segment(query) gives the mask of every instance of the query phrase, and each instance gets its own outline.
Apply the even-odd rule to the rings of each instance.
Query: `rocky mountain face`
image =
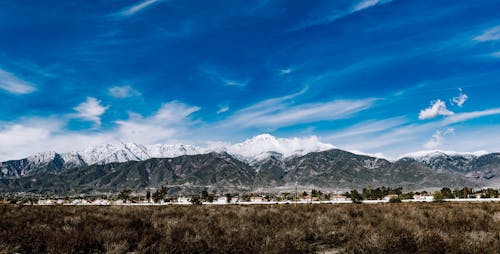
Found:
[[[155,145],[145,146],[132,143],[123,143],[119,144],[107,144],[91,147],[81,151],[64,153],[46,152],[30,156],[24,159],[0,162],[0,178],[17,178],[47,172],[57,173],[63,170],[78,167],[82,167],[97,164],[104,164],[120,162],[139,161],[155,158],[166,158],[177,157],[183,155],[192,155],[204,153],[203,149],[194,146],[186,145]]]
[[[225,153],[211,153],[199,155],[188,155],[172,158],[156,158],[143,161],[133,161],[121,163],[98,164],[65,170],[58,174],[47,172],[15,179],[6,179],[0,180],[0,185],[3,190],[12,191],[24,191],[38,193],[91,193],[116,192],[126,189],[132,189],[138,191],[144,191],[149,188],[157,188],[161,186],[171,187],[173,192],[200,190],[207,188],[222,190],[229,190],[233,191],[250,188],[256,172],[252,168],[229,155]]]
[[[407,190],[412,190],[433,187],[461,187],[465,186],[478,187],[481,183],[477,180],[447,173],[440,173],[417,162],[403,161],[391,162],[383,159],[354,154],[336,149],[310,153],[303,156],[285,157],[279,154],[271,154],[267,158],[251,164],[224,152],[193,155],[185,155],[173,158],[155,158],[142,161],[132,161],[121,163],[98,164],[62,170],[57,172],[49,171],[13,179],[0,179],[0,189],[10,192],[59,193],[98,193],[117,192],[127,188],[138,191],[165,186],[169,188],[170,192],[197,193],[204,189],[214,190],[224,192],[292,189],[296,186],[303,188],[315,188],[325,190],[347,190],[355,188],[387,186],[396,187],[403,187]]]
[[[65,153],[47,152],[36,154],[24,159],[0,162],[0,179],[5,178],[15,178],[27,176],[47,171],[55,173],[70,168],[87,166],[95,164],[106,164],[119,162],[138,161],[142,161],[154,158],[171,158],[186,155],[190,155],[205,154],[213,152],[225,152],[242,161],[252,164],[267,158],[274,153],[284,157],[297,156],[304,155],[308,153],[327,150],[333,148],[332,145],[321,143],[317,137],[285,139],[287,138],[277,138],[268,134],[262,134],[246,140],[244,142],[226,146],[222,145],[217,147],[203,148],[191,145],[171,144],[142,145],[133,143],[105,144],[95,146],[79,151]]]
[[[76,152],[64,153],[48,152],[37,154],[21,160],[14,160],[0,163],[0,187],[2,191],[13,192],[25,191],[32,192],[74,193],[89,192],[116,192],[126,188],[140,191],[161,186],[168,186],[172,192],[184,192],[197,191],[206,188],[219,191],[248,191],[292,189],[297,186],[327,190],[348,190],[353,188],[376,187],[382,186],[403,187],[409,190],[436,187],[473,187],[500,186],[500,153],[460,153],[435,151],[410,154],[394,161],[339,150],[328,144],[321,143],[316,137],[301,139],[283,139],[264,134],[238,144],[207,148],[183,145],[154,145],[146,146],[134,144],[100,145]]]
[[[332,185],[340,189],[387,186],[396,187],[404,187],[407,189],[418,189],[447,186],[452,187],[457,187],[471,184],[476,186],[476,182],[466,180],[464,177],[435,172],[424,166],[418,163],[406,162],[391,162],[387,160],[368,156],[354,154],[340,150],[335,149],[324,152],[312,153],[304,156],[291,159],[286,162],[288,170],[285,178],[287,182],[297,182],[303,185],[311,185],[330,189]]]
[[[419,163],[440,173],[447,173],[467,177],[467,178],[480,180],[489,186],[496,186],[500,185],[500,153],[490,153],[490,154],[482,152],[472,153],[461,153],[437,151],[423,152],[417,154],[413,154],[405,156],[398,161],[403,162],[410,162]]]

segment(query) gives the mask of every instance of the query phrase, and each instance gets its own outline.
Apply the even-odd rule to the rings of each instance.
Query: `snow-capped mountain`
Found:
[[[191,145],[173,144],[142,145],[133,143],[105,144],[94,146],[78,151],[59,153],[53,151],[36,154],[23,159],[4,162],[0,162],[0,179],[23,177],[45,172],[58,174],[68,169],[98,164],[118,163],[132,161],[142,161],[154,158],[173,158],[185,155],[227,154],[253,169],[261,174],[278,175],[288,171],[294,165],[288,165],[289,161],[312,153],[334,150],[334,145],[323,143],[315,136],[300,138],[278,138],[268,134],[262,134],[246,140],[240,143],[232,144],[224,143],[218,146],[210,146],[206,148]],[[425,151],[408,154],[393,162],[408,163],[412,165],[417,164],[440,173],[450,173],[478,179],[485,179],[491,182],[500,176],[500,154],[495,153],[491,154],[482,151],[470,153],[463,153],[448,151],[435,151]],[[352,152],[365,160],[363,167],[367,169],[381,168],[378,164],[386,161],[375,156]]]
[[[437,150],[424,150],[406,154],[400,157],[399,159],[408,158],[409,158],[424,162],[427,162],[437,157],[461,157],[469,159],[471,159],[476,158],[487,154],[489,153],[485,151],[467,152],[447,151]]]
[[[250,162],[254,162],[261,161],[272,156],[276,156],[285,158],[293,156],[300,156],[312,152],[317,152],[332,149],[334,146],[320,142],[318,138],[314,136],[306,138],[277,138],[268,134],[262,134],[246,140],[244,142],[235,144],[227,144],[224,146],[204,148],[191,145],[175,144],[166,144],[142,145],[133,143],[103,144],[90,147],[80,151],[75,151],[63,153],[52,152],[44,152],[33,155],[21,160],[0,163],[0,169],[4,177],[17,177],[27,175],[31,172],[25,168],[46,168],[49,163],[57,162],[53,167],[53,171],[81,166],[97,164],[103,164],[132,161],[141,161],[153,158],[172,158],[184,155],[189,155],[204,154],[212,152],[220,153],[225,152],[243,161]]]
[[[78,155],[84,163],[88,165],[95,164],[104,164],[117,162],[138,161],[146,160],[152,158],[166,158],[177,157],[183,155],[191,155],[204,153],[204,149],[189,145],[176,144],[168,145],[164,144],[148,145],[143,145],[132,143],[122,143],[118,144],[104,144],[88,148],[78,152],[73,152],[72,155]]]
[[[0,190],[18,191],[67,191],[68,187],[74,190],[119,191],[125,188],[156,188],[164,184],[175,186],[187,191],[192,187],[207,186],[226,191],[230,188],[237,190],[243,189],[289,187],[295,184],[339,189],[363,188],[367,186],[405,186],[416,189],[427,187],[500,186],[500,153],[483,154],[485,152],[465,153],[438,151],[429,151],[410,154],[396,161],[391,161],[374,156],[357,154],[335,148],[331,145],[321,142],[315,137],[287,139],[274,137],[268,134],[262,134],[236,144],[218,143],[205,148],[187,145],[141,145],[132,143],[106,144],[68,153],[46,152],[30,156],[24,159],[4,162],[0,163]]]
[[[293,138],[289,139],[285,138],[277,138],[268,134],[262,134],[249,139],[248,139],[241,143],[235,144],[227,147],[227,152],[246,161],[251,162],[259,161],[267,158],[281,154],[285,158],[293,156],[301,156],[313,152],[319,152],[335,148],[333,145],[320,142],[316,136],[312,136],[307,138]]]
[[[416,162],[420,163],[438,172],[450,172],[450,173],[463,175],[467,177],[481,179],[485,179],[498,182],[499,180],[497,176],[500,175],[500,154],[496,153],[488,153],[484,151],[470,152],[440,151],[436,149],[431,151],[425,151],[417,152],[405,155],[400,158],[399,161]]]

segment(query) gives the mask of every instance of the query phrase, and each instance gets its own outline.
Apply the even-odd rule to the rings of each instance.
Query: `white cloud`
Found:
[[[500,108],[492,108],[494,109],[490,109],[479,111],[477,111],[462,113],[455,114],[446,118],[443,120],[443,124],[447,125],[456,123],[460,122],[464,122],[470,120],[481,117],[495,115],[500,114]]]
[[[50,134],[50,132],[44,129],[41,129],[37,127],[32,127],[26,126],[19,124],[13,124],[4,127],[0,132],[0,143],[5,147],[12,147],[18,144],[27,144],[36,142],[47,138]]]
[[[500,51],[495,52],[491,53],[491,56],[498,58],[500,58]]]
[[[291,32],[300,30],[319,25],[323,25],[328,24],[357,12],[379,5],[391,2],[393,0],[363,0],[354,5],[354,6],[342,9],[336,9],[332,10],[330,15],[323,15],[318,18],[317,15],[313,15],[314,18],[312,18],[301,23],[297,26],[289,30]]]
[[[229,109],[229,106],[220,106],[218,110],[217,109],[216,114],[221,114],[226,112],[229,111],[230,107]]]
[[[363,0],[354,6],[353,11],[354,12],[358,11],[374,6],[378,4],[381,4],[386,3],[391,1],[393,0]]]
[[[298,93],[281,97],[269,99],[237,111],[223,123],[224,125],[244,127],[266,127],[277,128],[284,127],[296,124],[314,122],[326,120],[332,120],[348,118],[359,112],[371,107],[376,100],[372,98],[355,100],[337,100],[315,103],[296,104],[289,100],[305,92],[306,88]]]
[[[177,142],[178,138],[193,133],[188,131],[196,123],[189,118],[191,114],[200,108],[174,101],[162,105],[160,109],[150,116],[144,116],[130,112],[129,119],[118,120],[115,127],[106,130],[72,131],[66,129],[67,121],[75,115],[41,118],[24,118],[12,123],[0,123],[0,161],[22,158],[35,153],[50,150],[61,152],[65,152],[83,149],[92,146],[105,143],[132,142],[143,144],[168,143]]]
[[[164,103],[154,116],[154,119],[158,121],[170,122],[175,123],[187,117],[193,113],[200,110],[200,108],[196,106],[190,106],[186,104],[176,101],[172,101],[167,103]]]
[[[15,94],[19,94],[19,95],[32,93],[36,90],[34,86],[27,82],[17,77],[13,74],[8,72],[1,69],[0,70],[0,89],[2,89],[8,92]]]
[[[370,120],[359,123],[352,126],[339,131],[329,136],[328,138],[333,140],[338,139],[342,139],[357,136],[376,133],[381,132],[388,131],[394,128],[402,125],[407,122],[405,118],[401,117],[392,118],[380,120]]]
[[[115,86],[108,89],[108,93],[112,96],[116,98],[126,98],[136,96],[138,96],[142,94],[130,86],[126,85],[128,86]]]
[[[227,71],[223,71],[217,70],[214,68],[202,68],[202,72],[206,75],[208,79],[212,80],[212,81],[226,86],[230,86],[243,87],[247,86],[250,81],[249,79],[242,79],[233,77],[236,75],[232,74],[231,74]]]
[[[454,128],[449,128],[444,131],[436,130],[436,131],[432,136],[430,140],[424,144],[424,147],[427,149],[434,149],[442,145],[446,136],[449,135],[454,134],[455,131]]]
[[[110,106],[103,106],[101,105],[101,101],[93,97],[87,97],[86,101],[80,104],[76,107],[73,109],[78,112],[75,116],[76,117],[85,120],[92,121],[98,126],[102,123],[100,118],[105,112],[109,107]]]
[[[420,111],[419,115],[419,119],[423,120],[426,119],[431,119],[440,116],[449,116],[454,114],[454,113],[448,110],[444,101],[438,99],[437,101],[431,102],[431,105],[427,108]]]
[[[490,41],[500,40],[500,26],[496,26],[485,31],[480,35],[475,37],[474,40],[481,42]]]
[[[399,126],[397,121],[389,121],[385,122],[384,120],[362,123],[338,132],[332,133],[325,137],[327,141],[331,141],[337,146],[343,149],[358,150],[366,152],[376,153],[380,152],[395,159],[402,154],[413,152],[422,145],[422,140],[434,134],[436,129],[441,130],[441,136],[446,132],[446,142],[438,136],[426,143],[427,147],[440,145],[440,149],[464,151],[486,150],[493,151],[500,151],[499,140],[500,128],[496,129],[490,126],[472,126],[468,131],[461,129],[459,135],[450,135],[452,130],[446,131],[449,128],[465,128],[464,125],[452,126],[457,123],[462,123],[476,118],[496,115],[500,115],[500,107],[486,110],[462,113],[458,113],[445,117],[438,121],[433,121],[422,123],[415,123],[407,124],[403,121]],[[388,126],[388,130],[381,130],[383,126]]]
[[[118,13],[121,16],[131,16],[137,13],[154,4],[160,1],[156,0],[147,0],[132,6],[130,6]]]
[[[94,133],[80,133],[67,131],[63,128],[67,123],[65,117],[50,117],[46,118],[24,118],[12,123],[0,123],[0,143],[5,144],[0,147],[0,161],[23,158],[35,153],[49,150],[62,151],[68,151],[74,149],[81,149],[94,144],[111,141],[105,135]]]
[[[286,68],[288,69],[281,69],[280,72],[281,75],[284,75],[292,73],[293,70],[290,68]]]
[[[451,101],[452,103],[452,105],[456,105],[460,107],[462,107],[465,102],[468,98],[468,95],[462,92],[464,91],[460,88],[459,89],[460,94],[456,97],[453,97]]]

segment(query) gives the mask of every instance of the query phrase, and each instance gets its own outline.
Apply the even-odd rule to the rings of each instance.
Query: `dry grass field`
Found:
[[[147,207],[113,206],[106,207],[90,206],[26,206],[6,205],[0,206],[0,252],[5,253],[190,253],[470,253],[500,253],[500,203],[463,204],[453,203],[401,203],[397,204],[357,205],[283,205],[243,206],[232,205],[220,206],[157,206]]]

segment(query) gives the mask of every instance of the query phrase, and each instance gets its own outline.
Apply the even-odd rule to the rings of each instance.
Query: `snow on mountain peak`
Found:
[[[191,145],[175,144],[168,145],[166,144],[154,144],[156,145],[152,145],[146,146],[149,152],[150,157],[153,158],[161,158],[176,157],[184,155],[191,155],[200,154],[204,153],[204,149]]]
[[[47,152],[43,152],[32,155],[28,157],[27,158],[28,162],[33,164],[38,165],[46,163],[54,159],[56,155],[56,152],[54,151],[45,151]]]
[[[420,151],[406,154],[400,157],[399,159],[406,158],[410,158],[418,160],[427,160],[438,157],[443,156],[461,156],[466,158],[470,158],[479,157],[488,153],[487,151],[483,151],[467,152],[447,151],[437,150],[426,150],[424,151]]]
[[[100,163],[98,164],[117,162],[122,162],[134,160],[143,160],[149,158],[147,150],[144,146],[133,143],[120,143],[118,144],[102,144],[87,148],[81,151],[77,152],[81,157],[84,162],[90,165],[91,164]]]
[[[335,147],[329,144],[323,143],[315,136],[300,138],[277,138],[269,134],[262,134],[249,139],[248,139],[243,142],[229,146],[227,150],[231,154],[238,155],[248,159],[260,160],[270,156],[273,152],[281,154],[285,157],[304,155],[311,152],[317,152],[331,149]]]
[[[226,152],[238,158],[250,161],[259,161],[267,158],[271,156],[280,156],[284,157],[299,156],[312,152],[317,152],[336,148],[332,145],[320,142],[317,136],[294,138],[278,138],[268,134],[261,134],[236,144],[224,143],[220,143],[209,144],[207,148],[203,148],[191,145],[177,144],[165,144],[143,145],[131,143],[102,144],[89,147],[80,151],[76,151],[58,154],[64,161],[67,167],[71,167],[85,165],[115,163],[115,162],[138,161],[146,160],[152,158],[170,158],[185,155],[189,155],[202,154],[212,152]],[[55,158],[57,152],[44,152],[28,157],[29,160],[36,164],[47,163]]]

